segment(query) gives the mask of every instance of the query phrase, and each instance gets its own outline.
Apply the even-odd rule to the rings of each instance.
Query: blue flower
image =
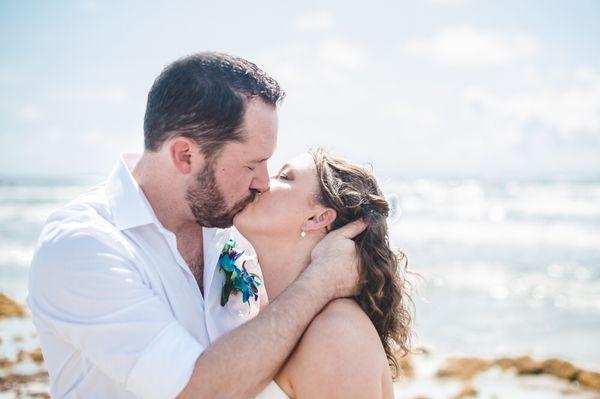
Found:
[[[245,266],[246,259],[242,256],[245,251],[239,252],[236,251],[237,242],[231,237],[226,243],[219,258],[219,264],[225,275],[225,283],[222,290],[221,299],[221,305],[224,306],[228,302],[231,292],[241,292],[243,302],[246,303],[252,297],[258,301],[258,287],[262,284],[260,276],[254,273],[249,273]],[[241,269],[237,264],[242,261]]]

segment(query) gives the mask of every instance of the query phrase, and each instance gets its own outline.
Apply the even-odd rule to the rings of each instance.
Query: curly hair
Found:
[[[370,319],[377,331],[384,348],[394,380],[398,377],[399,370],[398,358],[411,353],[412,316],[407,306],[409,301],[415,305],[409,293],[410,282],[401,272],[420,275],[408,270],[408,260],[404,252],[392,250],[389,242],[387,218],[390,211],[389,205],[378,185],[375,177],[370,170],[329,154],[321,148],[309,152],[314,157],[320,189],[315,200],[324,206],[334,209],[337,215],[329,230],[333,230],[362,217],[367,223],[366,229],[354,239],[358,247],[361,264],[359,294],[354,298]],[[404,266],[404,271],[400,266],[402,262]]]

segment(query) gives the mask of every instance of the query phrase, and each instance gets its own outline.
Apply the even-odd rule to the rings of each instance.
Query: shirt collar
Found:
[[[118,229],[123,230],[148,224],[153,223],[157,224],[157,226],[162,227],[143,191],[133,176],[131,172],[141,157],[141,154],[127,153],[122,153],[119,160],[113,169],[108,178],[106,186],[106,193],[113,216],[115,225]]]

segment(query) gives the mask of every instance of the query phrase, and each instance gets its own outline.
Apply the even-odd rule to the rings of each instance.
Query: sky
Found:
[[[121,153],[143,151],[143,118],[147,93],[160,70],[175,59],[198,51],[215,50],[249,58],[277,80],[288,94],[279,111],[278,147],[268,166],[273,171],[284,161],[309,148],[322,147],[362,164],[371,164],[377,174],[400,178],[600,178],[600,1],[526,1],[424,0],[385,2],[321,1],[313,2],[256,1],[252,2],[104,1],[89,0],[50,2],[0,1],[0,175],[107,175]]]

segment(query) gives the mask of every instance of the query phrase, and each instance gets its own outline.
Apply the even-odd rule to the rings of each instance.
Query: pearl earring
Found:
[[[302,230],[300,234],[300,235],[303,239],[306,235],[306,232]]]

